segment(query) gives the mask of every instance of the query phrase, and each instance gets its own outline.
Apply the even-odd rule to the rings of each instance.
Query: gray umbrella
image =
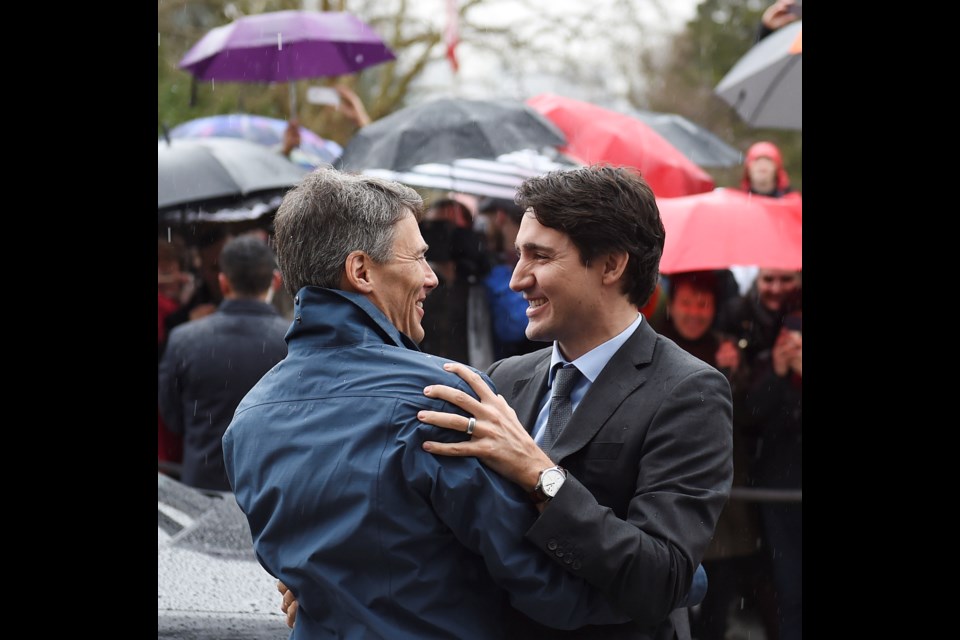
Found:
[[[751,127],[802,130],[802,20],[798,20],[779,29],[751,47],[747,52],[721,80],[714,90],[717,95],[734,108],[741,118]]]
[[[299,182],[308,170],[293,163],[279,153],[256,143],[241,139],[212,137],[200,139],[175,139],[170,142],[158,141],[158,210],[161,220],[177,216],[180,212],[204,209],[211,211],[226,207],[249,206],[257,202],[268,203]]]
[[[565,136],[554,124],[522,102],[442,98],[399,110],[364,127],[350,140],[336,166],[349,172],[376,168],[402,171],[424,163],[448,163],[461,158],[493,159],[502,154],[520,150],[562,146],[566,143]]]
[[[702,167],[732,167],[742,164],[742,156],[741,152],[721,139],[709,130],[678,114],[663,113],[638,110],[630,113],[646,123],[683,153],[689,160]]]

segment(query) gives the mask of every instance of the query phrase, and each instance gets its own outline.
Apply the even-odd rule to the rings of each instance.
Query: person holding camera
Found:
[[[801,292],[799,287],[785,298],[783,320],[771,349],[759,352],[754,362],[752,381],[746,396],[745,413],[759,439],[752,475],[757,486],[771,489],[802,490],[802,315]],[[761,525],[771,562],[777,602],[779,637],[783,640],[800,640],[802,636],[802,501],[769,501],[760,503]]]

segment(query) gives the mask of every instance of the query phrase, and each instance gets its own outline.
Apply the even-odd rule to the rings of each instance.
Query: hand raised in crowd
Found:
[[[764,26],[773,31],[799,19],[798,15],[791,10],[796,4],[795,0],[777,0],[764,11],[762,15],[761,21]]]
[[[278,580],[277,587],[282,596],[281,606],[281,610],[286,616],[286,621],[289,628],[293,629],[295,623],[298,606],[298,603],[294,595],[284,583]]]
[[[716,361],[716,365],[718,369],[729,369],[731,373],[736,372],[740,364],[740,351],[735,344],[733,340],[727,339],[722,342],[717,350],[715,357]]]
[[[778,336],[772,350],[772,362],[774,371],[777,376],[785,377],[791,370],[802,376],[802,336],[800,332],[783,329]]]
[[[338,110],[355,123],[359,128],[370,124],[371,120],[362,101],[356,93],[350,88],[344,85],[336,85],[335,88],[341,98],[340,104]]]
[[[301,139],[299,128],[299,121],[295,118],[291,118],[288,123],[283,135],[282,152],[283,155],[289,157],[292,151],[300,145]]]
[[[798,347],[794,356],[790,359],[789,364],[790,369],[799,376],[802,376],[802,335],[797,332]]]

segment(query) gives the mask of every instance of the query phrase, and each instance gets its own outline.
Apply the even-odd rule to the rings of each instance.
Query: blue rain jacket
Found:
[[[257,557],[266,570],[292,588],[300,603],[293,638],[485,639],[504,638],[500,611],[509,604],[543,624],[566,629],[627,621],[588,584],[568,572],[522,537],[539,515],[524,491],[471,458],[439,457],[421,450],[424,440],[453,441],[465,439],[464,433],[421,424],[415,416],[420,409],[462,413],[456,406],[424,396],[423,388],[439,382],[475,395],[459,377],[441,369],[446,360],[423,353],[362,295],[305,286],[295,299],[294,320],[286,337],[289,353],[244,398],[222,440],[229,481],[250,525]]]

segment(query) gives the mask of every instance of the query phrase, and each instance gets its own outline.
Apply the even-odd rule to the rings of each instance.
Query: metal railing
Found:
[[[736,486],[731,488],[730,499],[742,500],[752,502],[767,502],[802,503],[802,490],[775,489]]]

